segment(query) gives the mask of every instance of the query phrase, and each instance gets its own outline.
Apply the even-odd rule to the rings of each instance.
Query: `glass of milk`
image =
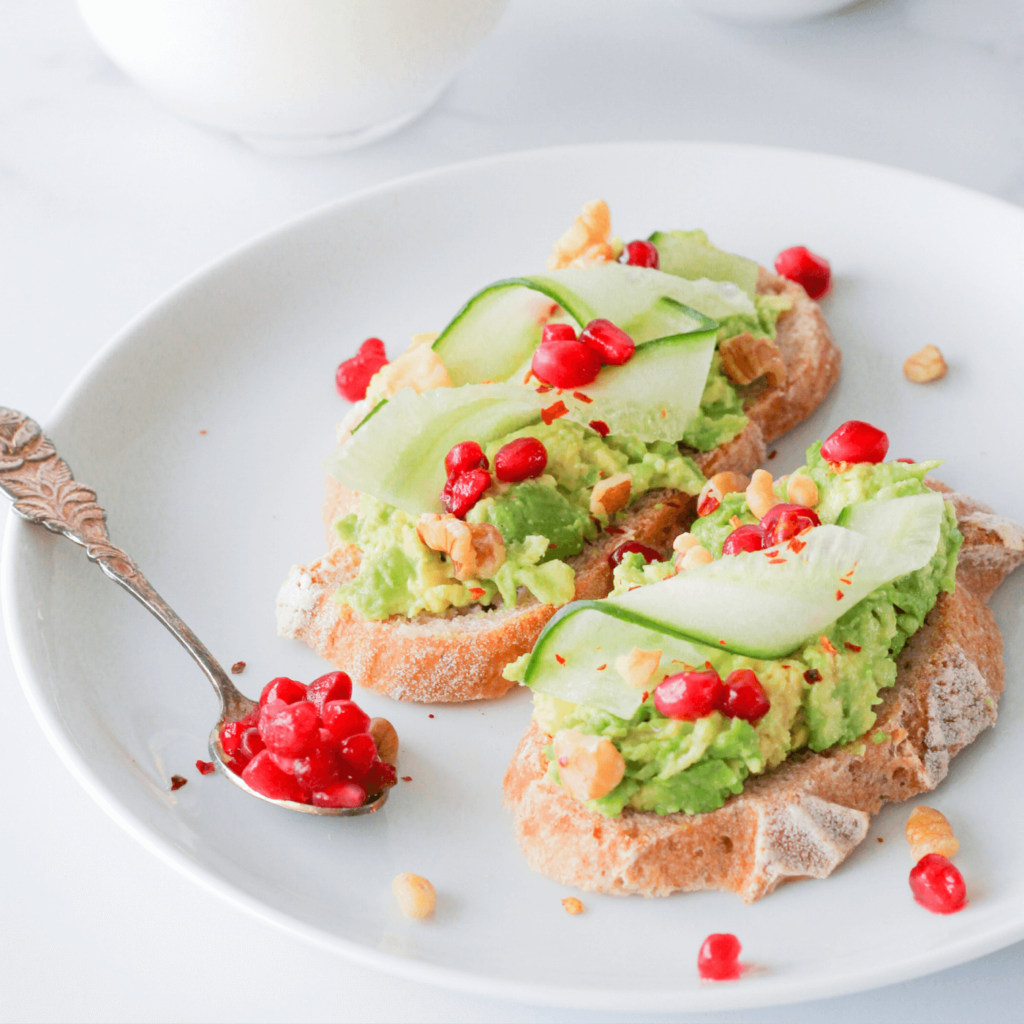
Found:
[[[79,10],[97,42],[120,68],[168,107],[186,118],[234,133],[258,151],[284,155],[307,155],[339,151],[363,145],[396,131],[431,107],[468,57],[499,19],[508,0],[78,0]]]

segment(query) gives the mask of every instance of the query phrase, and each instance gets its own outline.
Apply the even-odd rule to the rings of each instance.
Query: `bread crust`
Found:
[[[663,896],[673,892],[718,889],[738,893],[746,903],[762,898],[783,881],[807,877],[826,878],[866,835],[870,819],[886,801],[899,801],[935,788],[947,775],[950,759],[995,721],[1004,679],[1002,641],[994,619],[984,600],[1024,557],[1024,530],[943,485],[934,485],[954,503],[965,539],[954,595],[941,594],[933,610],[899,656],[897,683],[883,692],[876,723],[859,742],[817,754],[806,752],[747,782],[742,793],[730,798],[721,809],[700,815],[639,813],[627,809],[619,819],[605,819],[571,798],[548,778],[544,747],[550,740],[534,721],[526,731],[504,777],[505,804],[513,811],[515,833],[531,867],[562,883],[609,894]]]
[[[279,592],[277,602],[278,635],[302,640],[333,664],[349,673],[356,684],[401,700],[449,702],[500,697],[513,685],[500,675],[504,667],[531,648],[557,607],[540,604],[528,594],[514,608],[477,609],[443,616],[421,615],[411,620],[398,615],[383,621],[368,621],[332,599],[336,591],[359,571],[359,552],[355,546],[339,546],[332,525],[341,516],[358,509],[360,496],[328,477],[323,517],[330,553],[311,564],[293,566]],[[750,388],[744,404],[751,423],[736,438],[709,453],[691,453],[706,476],[727,469],[748,474],[766,458],[766,444],[809,415],[839,377],[840,355],[817,304],[808,298],[802,287],[761,269],[758,291],[791,296],[793,308],[778,318],[777,343],[787,367],[787,379],[774,388]],[[668,490],[645,494],[633,505],[618,534],[604,533],[569,562],[576,571],[576,600],[605,597],[612,587],[612,572],[606,557],[621,543],[634,539],[667,553],[673,538],[687,527],[693,516],[694,498]]]

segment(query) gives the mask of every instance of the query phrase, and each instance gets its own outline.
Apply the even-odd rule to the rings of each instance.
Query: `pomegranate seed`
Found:
[[[775,269],[780,275],[802,285],[810,298],[817,299],[823,296],[831,289],[831,272],[829,262],[801,245],[782,251],[775,260]]]
[[[727,536],[723,544],[723,554],[734,555],[744,552],[754,552],[762,550],[766,547],[766,532],[760,524],[747,524],[737,528]]]
[[[740,977],[741,969],[738,959],[742,946],[734,935],[726,933],[717,933],[708,936],[702,945],[698,955],[697,963],[699,976],[706,980],[734,980]]]
[[[803,677],[808,684],[813,684],[818,682],[823,678],[821,672],[815,668],[811,668],[803,673]]]
[[[244,727],[247,728],[258,725],[260,715],[262,710],[261,706],[258,705],[244,717],[240,720],[240,724]]]
[[[611,432],[607,422],[600,420],[589,421],[589,426],[602,437],[606,437]]]
[[[242,736],[248,727],[241,722],[235,722],[226,722],[222,727],[220,731],[220,742],[225,754],[232,758],[237,752],[240,745]]]
[[[323,707],[322,716],[323,727],[328,731],[334,742],[340,742],[351,736],[366,732],[369,727],[370,719],[368,715],[351,700],[328,701]]]
[[[591,383],[596,379],[601,367],[601,358],[593,348],[574,340],[559,339],[540,346],[534,352],[531,365],[534,375],[544,383],[563,389],[577,388]]]
[[[332,784],[321,790],[313,792],[311,801],[314,806],[323,807],[348,808],[354,808],[362,806],[366,801],[367,795],[366,791],[359,783],[351,781],[345,781]]]
[[[259,724],[259,733],[268,750],[284,757],[298,758],[311,750],[318,737],[319,717],[316,707],[310,702],[302,701],[292,704],[273,702],[264,707]]]
[[[371,735],[365,733],[349,736],[338,746],[338,752],[344,763],[343,770],[354,778],[360,780],[365,777],[377,755],[376,745]]]
[[[655,707],[666,717],[693,721],[710,714],[720,706],[724,691],[722,680],[714,670],[677,673],[663,680],[654,690]]]
[[[645,563],[661,559],[661,554],[655,549],[636,541],[628,541],[615,548],[608,557],[609,564],[613,570],[618,566],[626,555],[632,553],[637,553],[643,556]]]
[[[495,455],[495,474],[501,482],[515,482],[538,477],[545,471],[548,459],[547,450],[541,441],[533,437],[523,437],[504,445]]]
[[[725,688],[717,708],[730,718],[738,718],[750,722],[758,722],[770,709],[770,703],[756,674],[751,669],[740,669],[731,673],[725,681]]]
[[[555,341],[562,340],[578,341],[576,329],[571,325],[566,323],[557,323],[555,324],[548,324],[543,327],[541,337],[541,345]]]
[[[308,802],[308,798],[293,777],[280,770],[272,758],[270,752],[265,750],[261,752],[248,763],[241,774],[242,779],[255,791],[272,799]]]
[[[491,485],[492,481],[490,473],[481,469],[475,469],[448,480],[442,492],[441,500],[448,512],[461,520]]]
[[[352,692],[352,683],[350,677],[344,672],[339,671],[326,674],[313,681],[307,688],[306,699],[317,708],[318,713],[322,713],[324,704],[329,701],[350,699]]]
[[[259,733],[258,728],[251,727],[242,734],[239,750],[246,759],[250,759],[267,747]]]
[[[332,745],[317,744],[309,754],[294,760],[293,768],[296,781],[306,790],[320,790],[338,780],[341,770],[337,753]]]
[[[446,473],[449,478],[456,477],[471,470],[481,468],[485,470],[489,468],[488,460],[479,444],[472,441],[467,441],[455,445],[447,454],[444,461]]]
[[[295,772],[295,758],[270,752],[270,756],[273,761],[281,771],[290,776],[294,776]]]
[[[259,701],[261,708],[272,701],[280,701],[286,704],[292,704],[306,699],[307,688],[302,684],[292,679],[285,677],[277,677],[264,687]]]
[[[200,759],[196,761],[195,765],[200,774],[205,776],[211,774],[216,770],[214,762],[204,761]]]
[[[173,774],[171,777],[171,783],[170,790],[173,792],[178,790],[187,784],[188,779],[178,774]]]
[[[932,853],[924,856],[910,872],[909,881],[915,901],[926,909],[934,913],[947,914],[958,912],[966,905],[966,887],[962,876],[958,869],[944,856]]]
[[[396,769],[392,765],[377,758],[372,764],[366,776],[363,780],[363,785],[368,793],[378,793],[395,785],[397,781]]]
[[[579,340],[599,354],[602,364],[608,365],[623,365],[631,359],[635,350],[635,343],[627,334],[610,321],[605,319],[596,319],[588,323]]]
[[[901,463],[907,464],[911,464],[911,465],[915,464],[915,460],[910,458],[899,458],[894,461]]]
[[[806,528],[820,526],[820,519],[816,512],[805,506],[783,503],[774,506],[762,517],[759,524],[766,537],[766,546],[781,543]],[[780,529],[793,530],[784,536],[780,536]]]
[[[875,464],[882,462],[888,450],[889,440],[885,433],[872,425],[862,421],[851,420],[843,424],[827,438],[821,447],[821,455],[830,462],[837,463],[845,462],[852,463],[865,462]]]
[[[658,269],[659,265],[659,254],[655,245],[649,241],[637,240],[626,244],[620,257],[621,261],[629,265]]]
[[[339,365],[336,372],[336,388],[339,394],[350,402],[356,402],[365,398],[370,379],[388,362],[383,341],[377,338],[369,338],[361,345],[357,355]]]

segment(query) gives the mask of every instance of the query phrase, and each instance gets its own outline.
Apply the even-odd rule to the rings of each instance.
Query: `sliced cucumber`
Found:
[[[746,258],[723,251],[711,245],[703,231],[684,231],[656,232],[648,239],[658,248],[660,268],[663,272],[694,280],[705,278],[714,281],[730,281],[736,284],[752,299],[755,293],[759,269],[757,263]]]
[[[418,395],[412,388],[402,388],[388,402],[378,407],[359,430],[324,463],[324,469],[351,490],[367,493],[412,514],[428,511],[444,511],[439,498],[446,479],[444,457],[455,444],[470,439],[482,444],[540,420],[540,398],[529,388],[508,384],[433,389]]]

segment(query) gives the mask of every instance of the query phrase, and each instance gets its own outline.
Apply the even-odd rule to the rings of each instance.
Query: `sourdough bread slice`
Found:
[[[505,803],[513,812],[515,833],[531,867],[564,884],[600,893],[663,896],[676,891],[729,890],[752,903],[788,879],[828,876],[866,835],[870,819],[886,801],[899,801],[935,788],[946,776],[951,758],[995,721],[1004,679],[1001,636],[985,600],[1024,557],[1024,530],[971,499],[936,484],[954,504],[965,541],[958,567],[956,593],[940,595],[935,607],[899,656],[897,683],[885,691],[871,735],[886,734],[881,744],[869,740],[815,754],[807,752],[754,779],[717,811],[697,815],[626,812],[617,820],[603,817],[572,798],[548,778],[544,748],[551,740],[534,721],[525,733],[507,771],[504,784]]]
[[[329,478],[323,515],[330,552],[312,564],[293,566],[277,597],[278,635],[302,640],[336,666],[347,671],[357,685],[403,700],[451,702],[502,696],[512,685],[500,675],[505,665],[531,649],[544,626],[557,609],[526,594],[514,609],[477,607],[441,616],[394,617],[381,621],[366,620],[333,598],[338,589],[358,573],[360,555],[356,546],[338,546],[333,524],[340,516],[359,508],[359,496]],[[839,375],[841,357],[817,304],[808,298],[802,287],[762,270],[757,290],[790,297],[794,306],[778,319],[777,343],[787,367],[787,379],[776,387],[752,386],[743,397],[750,422],[739,436],[709,453],[691,453],[706,476],[727,469],[748,474],[765,459],[766,445],[809,415],[818,406]],[[618,533],[603,533],[570,562],[576,572],[575,599],[606,597],[613,583],[607,556],[623,542],[634,539],[667,553],[675,536],[686,528],[693,516],[694,498],[664,490],[645,494],[633,504]]]

